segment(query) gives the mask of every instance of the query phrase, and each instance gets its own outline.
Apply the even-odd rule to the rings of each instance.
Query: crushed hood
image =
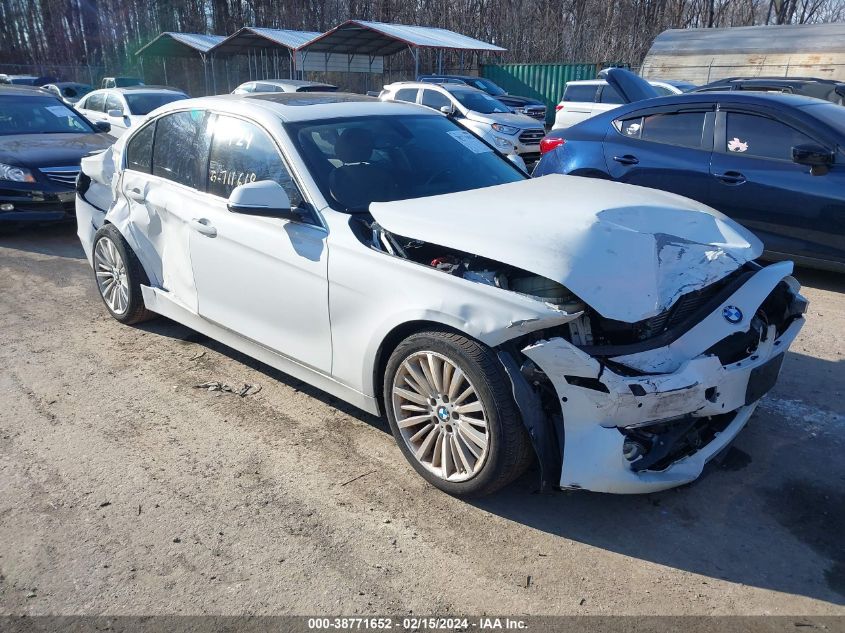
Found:
[[[426,198],[371,204],[370,211],[377,223],[390,232],[502,262],[561,283],[606,318],[632,323],[658,314],[671,306],[679,296],[714,283],[762,253],[762,243],[750,232],[717,211],[687,198],[647,188],[574,176],[554,175],[486,188]]]

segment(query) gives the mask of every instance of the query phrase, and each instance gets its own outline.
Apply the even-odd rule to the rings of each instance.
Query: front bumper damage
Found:
[[[562,452],[559,487],[617,493],[641,493],[657,491],[691,482],[700,475],[706,463],[730,443],[747,422],[763,394],[774,385],[785,353],[804,323],[805,299],[798,293],[790,262],[783,262],[760,269],[704,319],[665,346],[616,357],[593,357],[560,336],[533,342],[521,351],[548,379],[561,404],[563,427],[556,435]],[[790,300],[780,322],[755,323],[760,336],[747,353],[734,354],[726,364],[719,358],[725,340],[752,331],[752,319],[756,319],[775,290]],[[743,318],[732,324],[723,314],[725,309],[740,308]]]

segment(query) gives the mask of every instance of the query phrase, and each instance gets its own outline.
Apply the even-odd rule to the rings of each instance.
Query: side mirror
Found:
[[[111,125],[109,122],[99,121],[93,124],[96,130],[99,132],[107,133],[111,131]]]
[[[835,160],[835,156],[833,152],[821,146],[812,144],[806,144],[793,147],[792,152],[793,162],[803,165],[810,166],[812,175],[823,175],[827,173]]]
[[[291,204],[288,194],[277,182],[266,180],[244,184],[236,187],[231,193],[228,199],[228,208],[230,212],[256,216],[280,218],[295,221],[302,221],[301,215],[291,208]]]
[[[108,110],[107,115],[112,118],[121,118],[124,116],[124,112],[122,110],[114,109],[110,109],[112,110]]]
[[[454,107],[452,106],[440,106],[439,111],[447,116],[452,116],[454,113]]]

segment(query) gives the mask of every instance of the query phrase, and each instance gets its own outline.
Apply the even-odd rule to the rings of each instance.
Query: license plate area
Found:
[[[745,398],[745,404],[747,405],[758,400],[769,391],[773,388],[777,381],[784,358],[784,353],[781,353],[760,366],[752,370],[748,381]]]

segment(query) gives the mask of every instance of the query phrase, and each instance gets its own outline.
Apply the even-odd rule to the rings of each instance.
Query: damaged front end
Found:
[[[775,385],[786,351],[803,324],[807,304],[791,274],[793,264],[786,262],[761,268],[750,262],[709,293],[707,300],[695,296],[680,300],[664,315],[657,315],[663,325],[635,323],[624,333],[613,323],[613,336],[607,335],[606,320],[588,311],[584,318],[591,323],[592,341],[587,346],[574,343],[571,331],[560,328],[542,333],[543,339],[530,341],[520,351],[527,359],[521,370],[535,385],[550,384],[561,404],[564,430],[560,487],[604,492],[635,493],[658,491],[693,481],[700,475],[706,463],[728,445],[748,421],[761,397]],[[687,308],[688,302],[700,304],[697,309]],[[690,311],[683,319],[677,313]]]
[[[694,201],[650,190],[610,183],[597,190],[593,181],[570,177],[549,178],[428,199],[371,205],[373,221],[359,221],[359,239],[384,252],[477,283],[524,295],[553,307],[567,317],[555,323],[517,324],[512,336],[494,344],[510,379],[515,399],[540,461],[542,486],[619,493],[643,493],[669,488],[697,479],[707,461],[723,450],[745,425],[761,397],[775,384],[786,351],[802,326],[807,305],[788,261],[762,267],[754,262],[763,247],[746,229]],[[555,201],[565,197],[568,206],[562,216]]]

